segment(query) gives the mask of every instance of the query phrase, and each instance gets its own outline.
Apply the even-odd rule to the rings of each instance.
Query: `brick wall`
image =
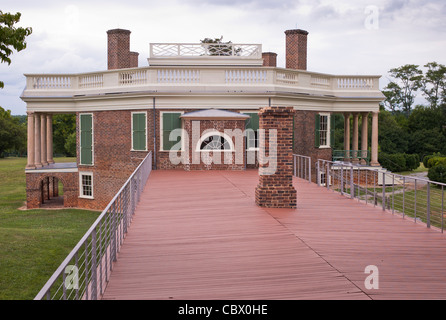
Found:
[[[255,195],[256,205],[263,207],[288,208],[296,208],[297,204],[297,193],[292,184],[293,166],[293,147],[292,143],[293,127],[293,116],[294,112],[292,107],[266,107],[259,112],[259,123],[260,129],[265,129],[265,140],[260,142],[260,154],[259,183],[256,188]],[[265,174],[265,169],[271,167],[271,163],[265,163],[264,155],[270,157],[272,148],[277,148],[276,160],[277,162],[277,167],[274,173],[270,174]],[[269,137],[272,128],[277,130],[277,142],[274,144],[270,144]]]
[[[307,70],[307,38],[308,32],[303,30],[297,29],[291,30],[285,30],[286,38],[286,68],[293,69],[303,70]]]
[[[103,209],[119,190],[131,174],[148,153],[144,151],[131,151],[131,141],[132,137],[131,126],[131,110],[127,111],[103,111],[93,112],[94,164],[90,166],[80,164],[79,151],[77,157],[77,161],[79,172],[89,172],[93,173],[93,193],[94,199],[79,198],[78,203],[80,208]],[[79,112],[77,115],[77,145],[79,149]],[[149,127],[149,111],[147,114],[147,126]],[[148,139],[150,140],[149,130],[148,131]]]
[[[312,111],[301,111],[297,110],[293,112],[295,117],[294,122],[294,144],[293,153],[311,157],[312,173],[312,181],[316,182],[316,163],[318,159],[332,160],[332,148],[320,148],[315,146],[315,118],[318,112]]]

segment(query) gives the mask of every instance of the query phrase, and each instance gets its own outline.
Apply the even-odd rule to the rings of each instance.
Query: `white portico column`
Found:
[[[34,115],[34,151],[34,164],[36,168],[40,168],[42,167],[41,158],[41,131],[40,129],[41,125],[40,114],[36,113]]]
[[[41,122],[40,130],[41,140],[41,160],[42,166],[44,166],[48,165],[47,159],[46,138],[46,116],[45,114],[41,114],[40,118]]]
[[[357,163],[358,163],[358,159],[359,141],[359,130],[358,126],[359,118],[359,113],[353,113],[353,132],[352,149],[354,154],[352,156],[352,162]]]
[[[35,138],[34,121],[34,113],[30,112],[28,112],[28,116],[27,137],[27,164],[26,169],[34,169],[35,167],[34,163],[35,161],[35,141],[34,136]]]
[[[361,114],[362,116],[361,135],[361,147],[362,153],[361,158],[362,156],[361,164],[366,164],[365,156],[366,157],[367,156],[368,144],[368,112],[366,112]]]
[[[378,112],[373,112],[372,115],[372,131],[371,152],[371,161],[370,165],[373,166],[378,166],[380,165],[378,161]]]
[[[53,136],[52,119],[52,115],[47,113],[46,118],[46,126],[47,124],[46,131],[46,150],[47,162],[50,164],[54,163],[53,156]]]
[[[344,113],[344,159],[345,161],[349,161],[350,149],[350,113]]]

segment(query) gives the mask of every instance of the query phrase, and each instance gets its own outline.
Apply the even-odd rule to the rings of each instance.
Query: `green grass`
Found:
[[[24,168],[26,164],[26,158],[7,158],[0,160],[0,300],[27,300],[33,298],[88,229],[98,216],[99,212],[73,209],[55,210],[18,210],[24,206],[26,197]],[[55,162],[74,162],[75,158],[56,158]]]
[[[429,169],[424,167],[424,166],[423,162],[420,162],[420,166],[417,169],[410,171],[395,172],[396,174],[403,175],[409,175],[415,173],[428,172]]]

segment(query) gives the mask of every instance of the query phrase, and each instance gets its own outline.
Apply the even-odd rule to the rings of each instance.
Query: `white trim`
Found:
[[[93,173],[91,172],[81,172],[83,171],[79,172],[79,198],[92,199],[94,199],[94,182]],[[91,178],[91,196],[84,195],[83,193],[83,189],[82,176],[90,176]]]
[[[148,151],[148,135],[147,137],[148,131],[148,120],[147,111],[134,111],[136,112],[131,112],[131,151]],[[145,150],[137,150],[133,149],[133,115],[135,114],[145,114]]]
[[[319,148],[322,149],[327,148],[331,148],[330,141],[331,143],[331,114],[329,113],[320,112],[319,115],[320,116],[326,116],[327,118],[327,129],[326,140],[326,144],[322,145],[320,143],[320,127],[318,128],[319,132]]]
[[[218,130],[215,130],[208,132],[200,137],[195,149],[196,152],[234,152],[235,150],[234,144],[231,137],[224,133],[217,131]],[[231,149],[227,150],[202,150],[201,147],[202,142],[209,137],[216,135],[224,138],[228,143]]]
[[[66,168],[64,169],[25,169],[25,173],[53,173],[70,172],[78,172],[78,168]]]
[[[92,113],[79,113],[79,165],[88,166],[94,166],[95,161],[94,160],[94,147],[95,143],[94,134],[94,114]],[[82,159],[81,152],[82,148],[81,147],[81,134],[82,130],[81,125],[81,115],[91,115],[92,125],[92,163],[90,164],[85,164],[81,163]]]
[[[165,151],[170,152],[170,150],[164,150],[163,145],[163,114],[166,113],[177,113],[184,114],[184,111],[160,111],[159,122],[160,120],[160,127],[159,125],[160,130],[159,134],[160,140],[159,138],[160,142],[159,151]],[[183,129],[183,120],[179,119],[181,120],[181,129]],[[180,151],[184,149],[183,147],[183,143],[182,142],[181,150],[178,151]],[[182,139],[181,139],[182,141],[184,140]]]

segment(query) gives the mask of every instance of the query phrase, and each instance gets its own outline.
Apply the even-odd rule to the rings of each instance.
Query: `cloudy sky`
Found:
[[[32,0],[1,0],[0,9],[4,12],[22,12],[20,26],[33,28],[33,34],[27,38],[27,49],[11,56],[12,65],[0,64],[0,79],[5,82],[5,88],[0,90],[0,106],[11,110],[13,114],[25,114],[27,105],[19,98],[25,86],[25,73],[72,73],[106,70],[106,30],[120,28],[131,30],[131,50],[140,52],[139,65],[146,66],[150,42],[197,42],[206,37],[214,38],[223,36],[223,40],[238,43],[261,43],[264,50],[278,53],[278,67],[285,67],[285,30],[298,28],[309,31],[308,46],[308,70],[336,74],[375,74],[382,75],[381,88],[388,82],[388,69],[406,64],[417,64],[421,66],[433,60],[446,65],[446,2],[442,0],[359,0],[355,1],[301,0],[128,0],[64,1]]]

